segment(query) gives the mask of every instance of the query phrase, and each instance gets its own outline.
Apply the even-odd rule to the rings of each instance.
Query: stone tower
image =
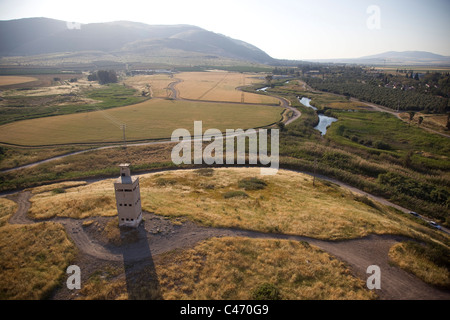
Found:
[[[120,164],[120,177],[114,182],[116,203],[119,221],[119,226],[137,227],[142,220],[142,212],[140,195],[139,178],[137,177],[132,177],[130,173],[130,164]]]

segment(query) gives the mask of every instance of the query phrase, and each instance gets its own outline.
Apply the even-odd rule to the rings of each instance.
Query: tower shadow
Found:
[[[149,244],[149,240],[145,229],[142,222],[138,228],[120,227],[121,238],[124,243],[122,246],[123,261],[125,273],[127,291],[129,300],[162,300],[159,281]]]

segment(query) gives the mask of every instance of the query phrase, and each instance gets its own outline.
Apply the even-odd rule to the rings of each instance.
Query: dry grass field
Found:
[[[170,98],[170,89],[168,89],[169,84],[175,81],[170,75],[160,74],[156,74],[154,75],[139,75],[127,78],[124,82],[125,84],[134,88],[140,92],[146,92],[150,93],[150,96],[154,98]]]
[[[309,236],[322,239],[345,239],[361,237],[372,233],[379,234],[396,234],[413,235],[412,221],[397,214],[387,207],[362,200],[351,193],[337,186],[320,182],[313,188],[311,177],[303,174],[282,170],[275,176],[268,176],[263,179],[267,185],[253,190],[240,180],[259,176],[259,169],[228,168],[215,170],[206,174],[202,171],[186,170],[142,175],[140,179],[142,203],[144,210],[168,217],[185,218],[208,226],[221,227],[233,227],[257,231]],[[84,186],[75,186],[58,193],[61,186],[47,186],[45,192],[37,194],[31,199],[32,203],[30,214],[32,218],[43,219],[59,216],[78,218],[85,218],[93,216],[116,216],[113,186],[113,180],[106,180]]]
[[[447,266],[439,265],[428,257],[426,253],[431,251],[426,251],[425,247],[417,243],[407,242],[399,243],[392,247],[389,252],[389,257],[393,263],[399,266],[399,267],[412,273],[427,283],[441,287],[450,288],[450,273]]]
[[[102,86],[96,82],[89,81],[85,78],[81,78],[76,81],[78,82],[71,83],[68,81],[63,80],[55,82],[51,82],[49,85],[43,86],[34,86],[30,88],[12,89],[7,90],[2,93],[2,96],[6,97],[13,96],[36,97],[48,96],[57,95],[66,95],[70,94],[78,96],[79,99],[83,98],[83,101],[88,102],[96,102],[95,100],[86,98],[82,96],[85,90],[89,90],[101,88]]]
[[[123,132],[120,124],[126,124],[126,135],[128,140],[136,140],[170,138],[173,131],[178,128],[187,128],[192,134],[194,121],[202,120],[204,129],[215,128],[223,132],[227,129],[248,128],[255,128],[273,123],[281,120],[281,114],[285,109],[268,106],[261,106],[181,101],[158,99],[152,99],[139,104],[100,111],[57,116],[20,121],[0,126],[0,142],[21,145],[33,146],[78,143],[97,143],[123,141]]]
[[[5,225],[9,219],[12,213],[13,214],[14,213],[17,208],[17,207],[16,203],[8,199],[4,198],[0,198],[0,227]]]
[[[194,248],[185,252],[169,254],[163,260],[160,267],[156,269],[159,279],[163,298],[181,300],[187,299],[212,300],[234,299],[241,300],[248,300],[266,298],[289,300],[338,300],[343,299],[356,300],[374,299],[375,295],[365,288],[365,284],[360,280],[352,276],[350,270],[342,263],[321,250],[308,244],[293,241],[255,240],[244,238],[224,238],[205,241]],[[275,291],[272,295],[266,296],[264,289],[265,285]]]
[[[76,254],[76,249],[67,236],[63,226],[57,223],[45,222],[32,225],[11,225],[6,222],[7,218],[15,211],[15,204],[5,199],[0,199],[0,213],[2,221],[0,228],[0,279],[0,300],[33,300],[46,298],[60,283],[65,274],[65,270]]]
[[[0,76],[0,86],[7,86],[12,85],[25,83],[32,82],[38,80],[38,79],[33,77],[19,76]]]
[[[272,97],[250,93],[246,93],[236,90],[237,87],[246,86],[260,82],[263,87],[265,79],[259,79],[265,77],[257,74],[246,74],[214,71],[209,72],[191,72],[179,74],[175,77],[184,81],[176,85],[179,91],[181,98],[197,100],[223,101],[268,104],[279,104],[278,100]]]
[[[168,252],[155,260],[155,268],[148,268],[132,276],[139,285],[139,290],[142,300],[149,296],[167,300],[260,300],[264,299],[277,300],[362,300],[375,299],[376,295],[367,289],[364,282],[352,276],[350,270],[341,262],[321,250],[306,243],[281,240],[259,240],[244,238],[213,238],[202,242],[191,249]],[[108,270],[104,273],[115,279],[110,280],[93,276],[83,287],[77,299],[128,299],[127,284],[123,277],[117,277],[118,270]],[[148,283],[156,274],[158,279],[157,283]]]

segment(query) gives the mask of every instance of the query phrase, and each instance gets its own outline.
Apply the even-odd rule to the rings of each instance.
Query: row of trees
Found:
[[[439,96],[420,93],[413,91],[394,90],[394,89],[381,86],[376,86],[365,83],[357,82],[346,82],[330,79],[323,80],[319,78],[306,78],[308,85],[322,91],[331,92],[357,98],[366,101],[385,106],[395,110],[405,111],[409,110],[416,111],[422,111],[430,113],[444,113],[449,111],[448,98],[444,98]]]
[[[106,71],[108,70],[100,70],[90,74],[88,77],[88,81],[97,81],[101,84],[116,83],[118,82],[118,78],[116,72],[112,70]]]

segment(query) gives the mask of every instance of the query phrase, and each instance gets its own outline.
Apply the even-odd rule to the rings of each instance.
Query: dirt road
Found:
[[[381,290],[377,290],[380,299],[395,300],[413,300],[450,299],[450,293],[431,287],[416,277],[390,264],[388,257],[389,249],[396,243],[406,239],[399,236],[390,236],[372,235],[359,239],[340,241],[325,241],[307,237],[249,231],[240,229],[204,227],[190,221],[186,221],[181,224],[174,224],[169,220],[151,213],[144,213],[144,221],[138,229],[139,237],[135,242],[120,246],[115,246],[107,244],[95,237],[90,228],[82,225],[84,220],[79,220],[64,218],[57,218],[46,220],[63,224],[68,235],[80,251],[82,253],[96,259],[120,262],[126,257],[127,262],[138,262],[145,259],[150,255],[154,257],[166,252],[176,249],[190,248],[196,245],[200,241],[215,237],[246,237],[256,239],[281,239],[297,241],[305,241],[324,250],[347,264],[355,275],[365,281],[369,275],[366,272],[368,266],[375,265],[381,267]],[[30,207],[29,199],[32,195],[29,191],[7,196],[18,203],[18,210],[10,219],[11,224],[28,224],[37,222],[28,218],[27,213]],[[88,219],[104,223],[116,218],[97,217]]]

